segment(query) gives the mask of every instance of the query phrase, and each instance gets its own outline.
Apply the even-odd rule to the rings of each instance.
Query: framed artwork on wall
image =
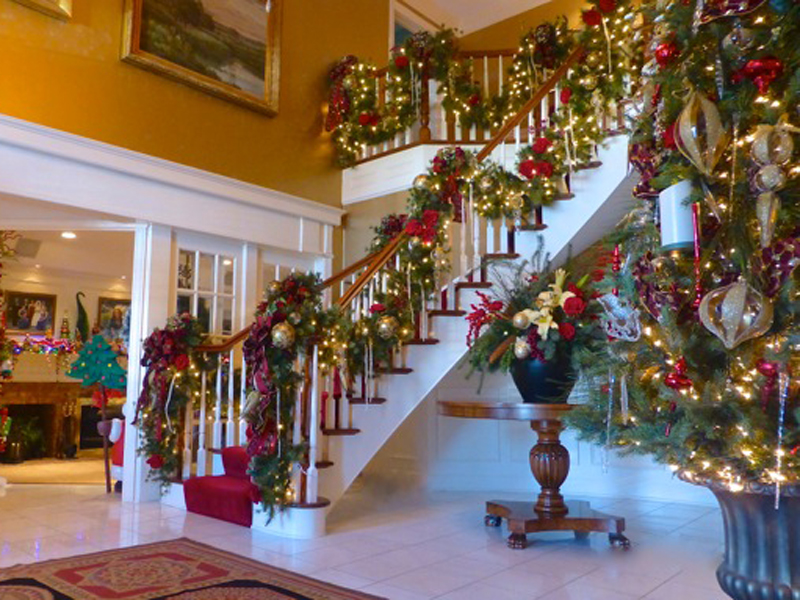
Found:
[[[125,17],[122,54],[123,60],[171,78],[211,94],[272,116],[278,111],[280,9],[282,0],[125,0]]]
[[[57,299],[56,295],[12,291],[6,290],[5,295],[6,319],[9,334],[45,334],[48,330],[52,332]]]
[[[103,297],[99,297],[98,302],[98,310],[97,323],[101,335],[110,342],[118,340],[122,340],[127,343],[129,337],[130,327],[130,311],[131,301],[128,299],[120,299]]]
[[[16,0],[16,2],[53,17],[63,20],[68,20],[72,14],[72,0]]]

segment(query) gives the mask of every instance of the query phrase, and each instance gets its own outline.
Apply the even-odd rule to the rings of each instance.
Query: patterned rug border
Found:
[[[254,568],[273,572],[277,575],[290,579],[297,578],[317,585],[324,591],[328,590],[337,592],[341,594],[349,594],[352,600],[388,600],[383,597],[370,594],[317,579],[313,577],[298,573],[225,550],[185,537],[181,537],[172,539],[125,547],[112,549],[29,563],[18,564],[11,567],[0,568],[0,577],[7,579],[22,576],[29,576],[29,574],[19,571],[39,566],[43,568],[56,563],[88,558],[95,556],[108,556],[118,554],[123,554],[133,551],[178,543],[183,543],[201,550],[221,554],[234,559]]]

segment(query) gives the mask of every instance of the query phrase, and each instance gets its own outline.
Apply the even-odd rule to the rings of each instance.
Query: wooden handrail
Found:
[[[527,116],[550,92],[554,90],[557,84],[565,75],[569,69],[579,58],[585,50],[580,46],[575,49],[551,76],[534,94],[512,118],[505,122],[501,128],[476,156],[477,162],[481,162],[488,157]]]
[[[339,299],[337,303],[340,307],[346,307],[364,288],[372,278],[394,255],[401,243],[407,239],[407,235],[403,231],[392,239],[378,254],[375,259],[371,262],[369,267],[365,270]]]
[[[361,269],[363,267],[371,262],[382,250],[377,251],[369,254],[335,274],[323,281],[321,285],[321,289],[326,289],[332,286],[342,279]]]
[[[201,344],[195,348],[195,352],[214,353],[220,353],[229,351],[235,347],[237,343],[245,339],[249,334],[251,327],[247,325],[245,328],[234,334],[223,342],[216,344]]]

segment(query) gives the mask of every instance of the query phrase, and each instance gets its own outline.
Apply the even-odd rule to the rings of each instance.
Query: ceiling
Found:
[[[65,275],[100,277],[130,281],[132,271],[134,239],[132,232],[86,231],[75,231],[76,239],[63,239],[60,231],[19,231],[20,236],[15,245],[19,252],[15,258],[6,262],[5,267],[8,272],[39,270],[43,272]]]
[[[482,0],[404,0],[404,3],[411,5],[437,23],[443,23],[448,26],[459,29],[465,34],[478,30],[554,0],[494,0],[490,1]]]

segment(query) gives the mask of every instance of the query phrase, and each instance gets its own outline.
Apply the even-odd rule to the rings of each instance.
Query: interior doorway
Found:
[[[127,370],[132,310],[131,297],[135,224],[103,215],[25,199],[0,196],[0,231],[14,231],[7,244],[14,254],[2,261],[2,317],[5,323],[5,339],[0,341],[12,356],[0,368],[8,375],[0,394],[0,409],[7,422],[0,458],[0,478],[10,484],[103,484],[105,480],[102,437],[97,431],[100,420],[99,399],[90,388],[81,387],[81,381],[68,375],[83,343],[100,334],[112,347],[122,368]],[[125,397],[123,393],[109,399],[106,418],[121,418]],[[121,480],[121,468],[114,473]]]

